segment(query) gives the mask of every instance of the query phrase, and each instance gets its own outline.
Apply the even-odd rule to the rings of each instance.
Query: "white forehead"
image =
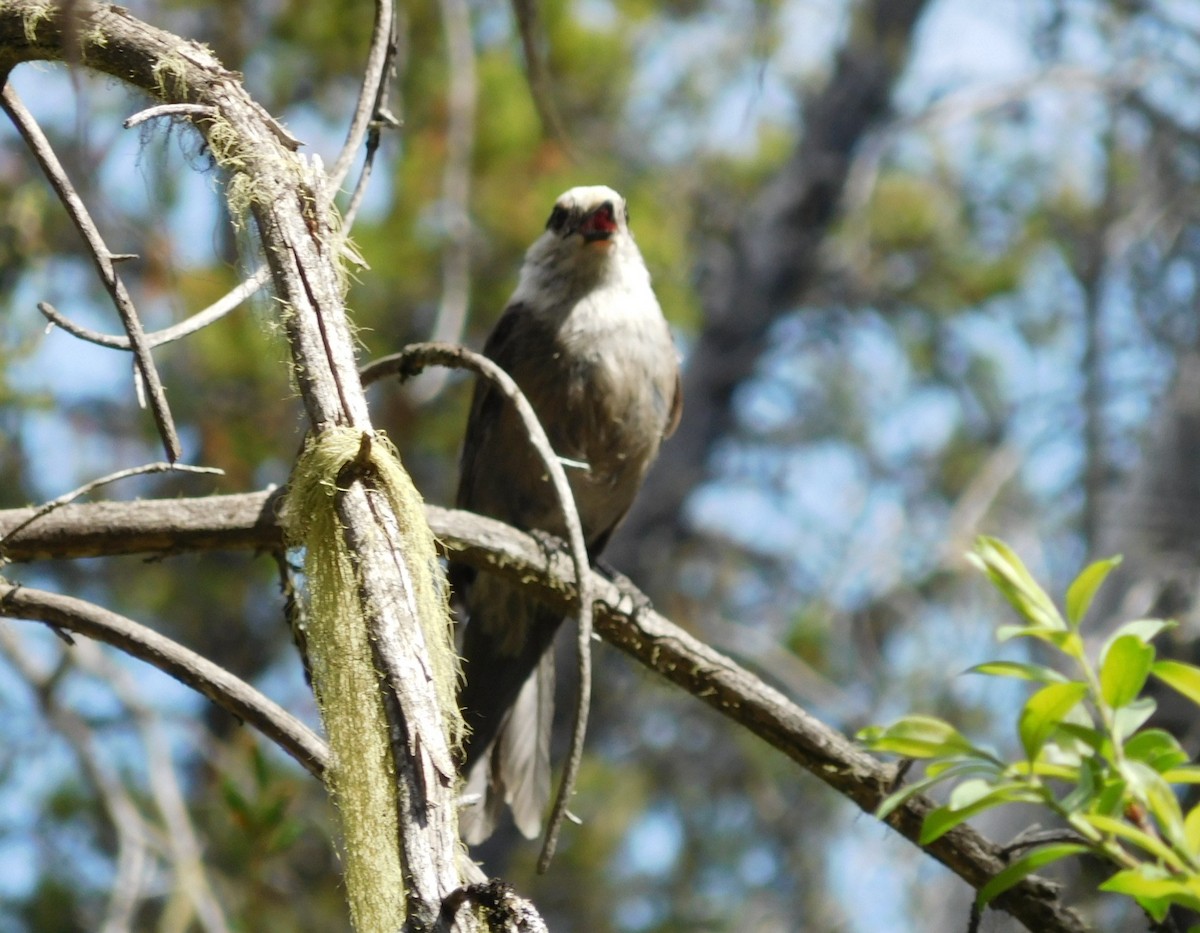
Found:
[[[556,205],[569,208],[587,209],[598,206],[606,201],[616,205],[624,204],[624,200],[618,192],[606,186],[598,185],[596,186],[581,186],[570,189],[561,195],[556,201]]]

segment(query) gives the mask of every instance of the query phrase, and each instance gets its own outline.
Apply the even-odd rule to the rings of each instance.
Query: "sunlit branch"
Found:
[[[169,460],[175,462],[182,456],[179,440],[160,379],[152,359],[142,326],[132,301],[114,266],[113,255],[104,242],[90,215],[38,124],[20,100],[11,84],[6,83],[0,95],[0,103],[27,144],[84,240],[98,272],[118,311],[137,362],[137,371],[149,396],[150,408]]]
[[[334,164],[329,171],[329,190],[334,193],[341,187],[360,148],[372,129],[377,134],[381,114],[386,114],[387,87],[392,76],[392,64],[397,46],[397,15],[393,0],[376,0],[374,24],[363,79],[346,140]],[[369,166],[363,169],[369,174]]]
[[[157,462],[137,467],[124,469],[93,480],[37,507],[23,523],[0,535],[0,563],[4,556],[4,547],[10,537],[59,508],[106,485],[135,476],[166,472],[179,472],[214,475],[224,475],[224,471],[218,468],[193,466],[174,463]]]
[[[208,307],[169,327],[146,334],[146,344],[152,348],[181,339],[214,323],[238,307],[271,280],[269,270],[264,266]],[[100,333],[81,326],[68,318],[47,302],[39,302],[37,308],[49,322],[78,338],[105,347],[129,351],[132,347],[127,337]]]
[[[213,108],[205,105],[182,103],[162,104],[150,107],[131,116],[124,121],[123,125],[127,130],[150,120],[166,116],[170,117],[185,115],[189,116],[210,117],[214,116],[216,112]]]
[[[311,729],[253,687],[207,659],[151,629],[111,611],[79,599],[0,581],[0,616],[38,621],[64,631],[76,633],[111,645],[158,668],[199,692],[237,718],[252,725],[283,749],[315,776],[321,777],[328,763],[328,747]]]
[[[509,374],[488,358],[458,346],[428,343],[410,345],[400,352],[374,361],[361,369],[360,374],[364,387],[390,374],[407,379],[431,365],[468,369],[488,379],[509,401],[522,421],[529,439],[541,458],[559,501],[573,563],[574,577],[578,581],[577,636],[579,686],[575,706],[571,745],[548,825],[538,865],[539,871],[545,871],[553,855],[581,762],[591,697],[591,646],[593,626],[593,598],[589,559],[578,513],[565,471],[531,405]]]

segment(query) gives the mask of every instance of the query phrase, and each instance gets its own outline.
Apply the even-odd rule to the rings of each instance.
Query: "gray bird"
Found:
[[[567,470],[591,560],[596,558],[629,508],[663,440],[676,428],[681,408],[678,357],[641,256],[629,230],[626,201],[610,187],[575,187],[558,198],[544,231],[527,252],[516,290],[484,347],[484,353],[507,371],[526,394]],[[550,741],[554,686],[552,641],[562,619],[515,587],[491,576],[453,566],[450,577],[468,618],[461,647],[465,678],[459,697],[470,732],[461,767],[467,778],[460,820],[464,840],[473,844],[490,836],[504,803],[511,807],[516,826],[529,839],[538,835],[550,792]],[[457,505],[519,527],[566,537],[559,506],[542,464],[514,410],[500,394],[480,380],[474,393],[462,454]]]

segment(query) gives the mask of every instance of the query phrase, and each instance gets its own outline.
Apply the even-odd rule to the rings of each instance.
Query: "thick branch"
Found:
[[[753,674],[656,613],[642,608],[646,603],[595,572],[589,580],[596,599],[596,630],[604,639],[760,737],[869,813],[893,788],[895,769],[872,757],[840,733],[821,723]],[[67,506],[19,533],[8,546],[12,561],[29,560],[38,555],[97,556],[110,544],[130,554],[134,542],[169,542],[162,550],[225,548],[261,549],[280,546],[269,493],[203,499]],[[463,512],[427,507],[427,518],[441,544],[459,561],[535,588],[542,599],[565,613],[575,604],[574,570],[568,552],[548,550],[543,542],[493,520]],[[1006,865],[1000,848],[969,827],[960,827],[933,843],[925,850],[977,889]],[[1085,928],[1077,916],[1058,902],[1054,887],[1035,877],[1014,889],[997,904],[1038,933],[1081,933]],[[893,828],[916,845],[924,815],[936,804],[919,795],[887,819]],[[28,517],[29,510],[0,511],[0,533]],[[99,537],[88,525],[101,516],[111,535]],[[202,505],[210,502],[217,520],[206,519]],[[72,526],[79,530],[78,545],[73,541]]]
[[[297,382],[314,434],[335,426],[352,428],[369,439],[372,431],[367,404],[357,373],[354,341],[346,318],[340,261],[342,240],[330,212],[330,185],[318,162],[295,154],[295,143],[247,93],[238,76],[223,67],[207,49],[140,22],[120,6],[103,7],[81,0],[71,4],[70,20],[60,9],[35,0],[17,0],[0,5],[0,75],[22,60],[71,58],[137,86],[166,103],[188,103],[210,108],[214,116],[195,120],[219,166],[229,174],[229,185],[254,219],[279,303]],[[418,667],[423,659],[407,656],[417,650],[420,621],[409,610],[411,603],[398,597],[413,579],[428,579],[437,566],[412,566],[394,530],[402,526],[390,503],[374,495],[370,477],[353,477],[338,505],[346,546],[354,549],[361,566],[381,567],[381,573],[361,576],[358,598],[380,661],[388,673]],[[460,886],[453,780],[429,787],[404,789],[411,800],[426,792],[429,811],[448,815],[445,820],[408,823],[403,846],[406,890],[434,917],[445,897]],[[418,704],[399,710],[415,739],[410,746],[414,761],[397,763],[397,776],[431,773],[437,761],[449,758],[447,734],[430,681],[408,684],[408,698]],[[405,656],[383,656],[385,644]],[[361,902],[355,889],[349,891],[352,908]],[[384,886],[368,884],[368,899]]]

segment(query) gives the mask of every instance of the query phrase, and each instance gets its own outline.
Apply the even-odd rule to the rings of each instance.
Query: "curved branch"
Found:
[[[390,77],[390,66],[396,50],[396,12],[393,0],[377,0],[375,17],[364,75],[354,113],[343,147],[329,173],[330,192],[338,190],[348,174],[357,152],[372,126],[377,123],[381,109],[386,110],[387,83]]]
[[[596,634],[765,741],[870,814],[895,786],[896,771],[811,715],[749,671],[650,609],[646,598],[591,571],[588,580],[596,605]],[[104,554],[104,547],[166,551],[225,548],[268,549],[280,543],[271,492],[190,500],[166,500],[67,506],[12,539],[9,546],[12,560]],[[565,613],[577,604],[574,566],[566,550],[550,550],[543,541],[494,520],[470,513],[426,506],[428,521],[443,548],[456,560],[532,588],[540,599]],[[923,849],[977,889],[1007,865],[1003,849],[964,824]],[[1059,902],[1054,886],[1034,876],[1005,894],[996,904],[1039,933],[1082,933],[1086,929],[1076,914]],[[917,846],[924,817],[936,803],[919,794],[888,817],[887,824]],[[0,511],[0,532],[20,521],[29,510]],[[92,525],[102,521],[110,536],[98,535]]]
[[[231,312],[256,293],[270,280],[269,270],[264,266],[208,307],[165,329],[145,334],[147,346],[152,348],[181,339],[210,325]],[[37,308],[50,323],[78,338],[105,347],[130,351],[131,345],[127,337],[104,334],[85,328],[68,318],[47,302],[38,302]]]
[[[371,362],[359,371],[364,386],[392,374],[407,378],[417,374],[428,364],[469,369],[490,380],[514,407],[523,423],[529,439],[541,458],[556,493],[567,533],[575,579],[579,581],[577,600],[571,607],[577,615],[577,653],[579,682],[570,747],[546,832],[538,864],[538,872],[545,872],[554,853],[561,828],[580,768],[591,698],[591,644],[593,629],[593,592],[588,554],[576,505],[565,471],[532,407],[511,376],[489,358],[461,347],[443,344],[427,343],[410,345],[400,352]]]
[[[123,616],[82,600],[27,587],[0,582],[0,616],[42,622],[55,628],[80,634],[111,645],[164,671],[202,694],[237,718],[249,723],[277,744],[316,777],[320,778],[328,764],[328,750],[323,740],[296,718],[251,686],[205,658],[158,633]]]

